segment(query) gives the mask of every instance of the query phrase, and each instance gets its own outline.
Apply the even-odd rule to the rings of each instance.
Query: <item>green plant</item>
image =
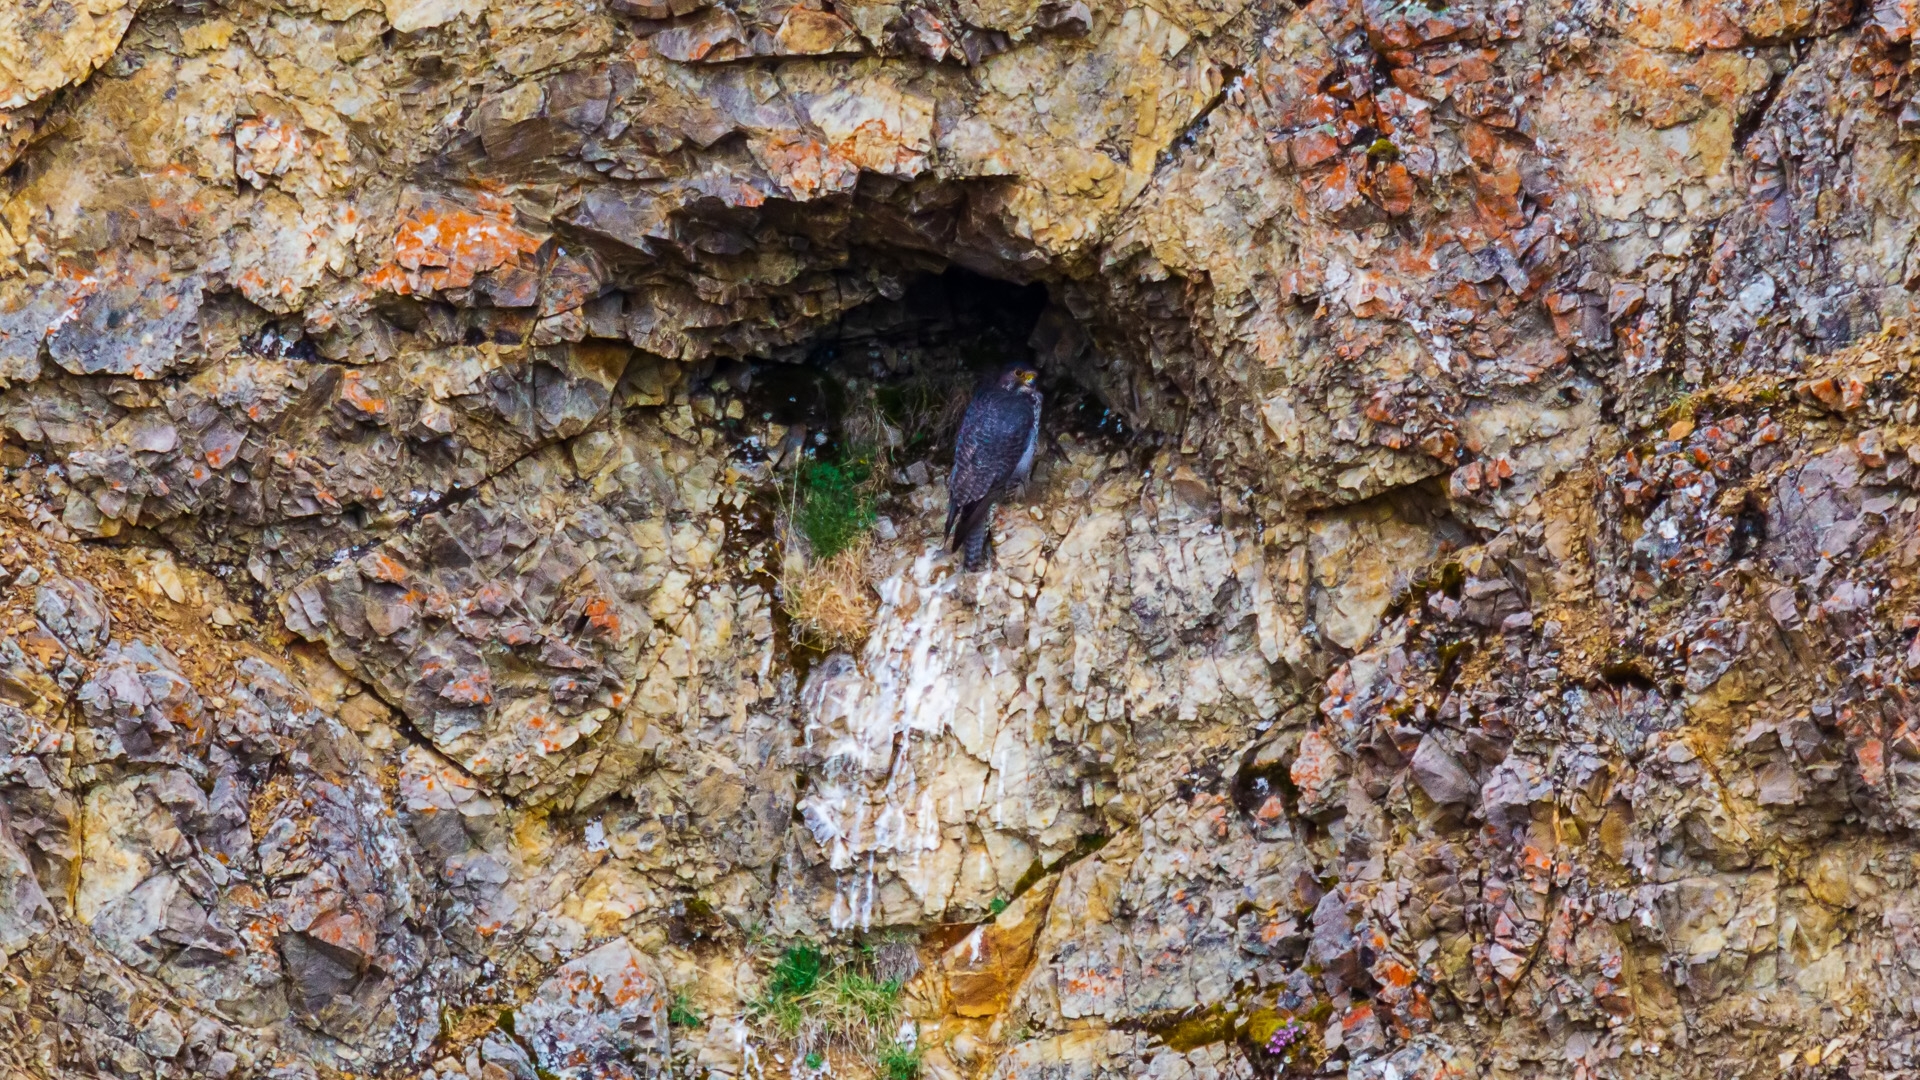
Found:
[[[788,948],[774,965],[769,982],[769,994],[797,998],[811,993],[819,981],[825,961],[824,955],[816,946],[803,943]]]
[[[842,969],[835,972],[828,984],[833,1003],[842,1015],[850,1019],[856,1018],[875,1028],[883,1027],[892,1023],[899,1012],[901,988],[897,982],[879,981],[860,971]]]
[[[922,1065],[922,1053],[917,1045],[907,1046],[889,1040],[877,1055],[878,1072],[887,1080],[916,1080],[920,1076]]]
[[[807,1054],[804,1059],[804,1063],[808,1069],[815,1070],[821,1069],[825,1062],[825,1058],[823,1054],[818,1051],[812,1051]]]
[[[878,1071],[889,1070],[886,1056],[895,1046],[892,1038],[903,1013],[901,983],[876,977],[873,970],[875,954],[870,948],[847,957],[831,958],[815,945],[802,943],[787,947],[774,962],[768,974],[765,990],[749,1007],[747,1014],[771,1035],[788,1043],[803,1060],[832,1049],[868,1057]],[[915,1054],[913,1075],[917,1075],[919,1057]]]
[[[750,1015],[766,1023],[782,1038],[790,1040],[799,1036],[808,1016],[796,998],[768,995],[750,1006]]]
[[[802,943],[787,948],[774,963],[764,993],[749,1007],[752,1016],[767,1023],[783,1038],[791,1039],[798,1035],[807,1018],[802,1002],[814,994],[820,980],[825,963],[824,953],[812,944]]]
[[[694,1008],[690,996],[684,991],[676,991],[669,1005],[667,1020],[670,1026],[680,1028],[692,1028],[701,1026],[704,1021]]]
[[[794,521],[810,542],[815,559],[829,559],[855,544],[878,518],[871,482],[874,476],[873,457],[869,451],[849,449],[838,461],[816,460],[803,463],[797,476],[797,510]]]
[[[1006,910],[1010,902],[1005,896],[996,896],[989,901],[988,909],[991,916],[997,916]]]

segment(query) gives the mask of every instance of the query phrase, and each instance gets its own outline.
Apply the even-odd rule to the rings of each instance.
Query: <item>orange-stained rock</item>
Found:
[[[1002,1010],[1033,960],[1035,939],[1045,923],[1048,908],[1058,884],[1058,878],[1049,878],[1019,897],[989,921],[981,924],[941,957],[940,970],[944,972],[950,1009],[958,1016],[972,1018],[993,1016]]]

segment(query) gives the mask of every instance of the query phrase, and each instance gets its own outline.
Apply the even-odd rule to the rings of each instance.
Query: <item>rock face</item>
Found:
[[[794,942],[824,943],[909,983],[887,1080],[1092,1080],[1100,1077],[1906,1075],[1920,1068],[1920,605],[1920,75],[1914,2],[1278,0],[17,0],[0,13],[0,1042],[10,1076],[766,1077],[875,1072],[828,1032],[782,1033],[767,1006],[773,959]],[[1019,355],[1044,371],[1048,432],[1032,482],[1000,506],[991,571],[963,575],[941,548],[945,432],[976,372]],[[855,558],[874,616],[859,645],[816,650],[788,609],[810,554],[795,509],[811,466],[863,454],[876,513]]]

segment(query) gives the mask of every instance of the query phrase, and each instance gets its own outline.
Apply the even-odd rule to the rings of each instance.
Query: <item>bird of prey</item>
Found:
[[[1010,488],[1025,482],[1031,470],[1039,435],[1042,395],[1034,384],[1038,372],[1026,364],[1014,363],[976,390],[960,424],[949,482],[949,511],[945,531],[952,550],[964,552],[964,568],[969,571],[979,570],[984,562],[990,520],[995,501]]]

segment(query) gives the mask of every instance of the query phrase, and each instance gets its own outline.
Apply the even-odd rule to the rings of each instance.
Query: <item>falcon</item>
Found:
[[[949,510],[945,530],[952,551],[964,552],[964,570],[979,570],[984,563],[990,522],[995,501],[1009,489],[1025,482],[1030,474],[1039,435],[1042,395],[1034,384],[1038,374],[1031,366],[1015,363],[976,390],[964,414],[956,440],[953,467],[949,480]]]

